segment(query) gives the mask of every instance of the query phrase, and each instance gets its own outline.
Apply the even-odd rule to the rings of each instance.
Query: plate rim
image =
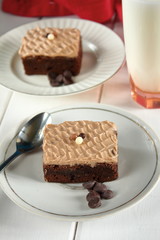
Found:
[[[105,76],[108,74],[104,74],[104,80],[101,79],[100,81],[95,84],[92,84],[88,86],[80,86],[78,82],[74,84],[77,84],[77,88],[76,90],[69,90],[65,93],[63,89],[58,93],[53,93],[52,91],[53,87],[45,87],[45,89],[49,89],[49,91],[41,92],[36,93],[36,87],[40,88],[39,91],[43,89],[43,86],[35,86],[35,91],[34,93],[29,90],[25,91],[24,89],[20,90],[15,88],[15,86],[10,86],[6,84],[5,84],[4,80],[0,81],[0,84],[4,87],[16,92],[28,95],[37,96],[46,96],[59,97],[77,94],[83,92],[88,91],[98,86],[111,79],[121,68],[124,65],[125,61],[125,52],[124,43],[118,34],[108,27],[102,24],[89,20],[75,18],[67,17],[54,17],[56,18],[52,18],[34,21],[22,25],[14,28],[1,36],[0,37],[0,44],[2,39],[11,34],[16,32],[14,31],[18,31],[25,27],[27,32],[27,28],[36,27],[39,23],[40,27],[44,24],[49,23],[55,24],[54,23],[54,21],[60,21],[58,22],[65,21],[80,22],[90,24],[97,26],[105,31],[106,30],[111,33],[114,38],[118,41],[121,46],[121,55],[120,60],[118,60],[117,66],[112,74],[108,76]],[[11,72],[8,74],[15,79],[21,80],[15,75]],[[3,78],[4,73],[2,71],[2,80]],[[87,76],[87,78],[85,80],[89,78]],[[63,86],[61,87],[65,87],[67,86]],[[78,88],[80,88],[82,89],[78,89]]]
[[[71,215],[59,214],[51,213],[35,207],[25,201],[18,195],[14,191],[8,182],[5,170],[0,174],[0,184],[3,190],[6,194],[15,204],[28,211],[34,214],[41,216],[59,220],[72,221],[84,221],[110,215],[126,209],[133,206],[144,199],[154,189],[157,184],[160,177],[160,149],[158,148],[158,144],[160,147],[160,139],[151,127],[146,123],[135,115],[129,112],[125,111],[118,107],[97,103],[91,104],[85,103],[87,104],[74,104],[63,107],[59,107],[49,111],[49,112],[53,113],[75,109],[89,109],[109,111],[120,115],[130,120],[136,124],[144,130],[151,138],[154,144],[156,152],[156,166],[153,174],[151,178],[145,187],[136,195],[128,201],[116,207],[111,210],[107,210],[102,212],[84,215]],[[9,143],[6,143],[3,159],[5,158],[8,149],[15,136],[10,139]],[[4,188],[7,183],[7,190]]]

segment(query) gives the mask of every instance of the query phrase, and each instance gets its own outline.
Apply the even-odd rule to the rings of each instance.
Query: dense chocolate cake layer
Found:
[[[43,167],[44,173],[44,177],[46,181],[50,182],[69,183],[78,183],[90,181],[96,180],[94,181],[102,182],[111,181],[117,179],[118,175],[118,166],[116,163],[112,164],[99,163],[94,167],[92,167],[88,165],[76,165],[71,167],[67,165],[60,165],[62,166],[54,165],[45,165],[45,163]]]

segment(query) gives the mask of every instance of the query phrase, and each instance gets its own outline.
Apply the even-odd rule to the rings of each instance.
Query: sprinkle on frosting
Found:
[[[79,136],[75,139],[76,144],[80,145],[81,144],[83,143],[83,138]]]
[[[53,33],[49,33],[48,35],[47,33],[47,37],[49,40],[53,40],[55,37]]]
[[[77,137],[77,134],[75,133],[73,134],[71,134],[69,138],[70,140],[74,140],[75,141]]]

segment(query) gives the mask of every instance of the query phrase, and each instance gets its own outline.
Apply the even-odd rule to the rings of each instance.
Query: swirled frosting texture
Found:
[[[61,29],[57,28],[52,28],[46,27],[48,28],[37,28],[29,30],[26,34],[22,40],[22,44],[19,50],[19,54],[22,58],[32,56],[43,56],[54,57],[58,56],[71,57],[77,57],[79,49],[80,37],[80,32],[78,29],[72,28]],[[49,39],[47,36],[50,34],[54,35],[53,36],[53,39]]]
[[[85,164],[89,165],[93,167],[98,163],[117,163],[118,159],[117,134],[116,124],[108,121],[97,122],[89,121],[82,120],[84,121],[67,121],[63,123],[57,125],[51,124],[47,125],[44,132],[43,151],[43,163],[45,164],[64,165],[68,165],[72,166],[76,164]],[[69,139],[71,135],[75,134],[79,135],[80,133],[84,133],[85,137],[83,143],[79,145],[72,139]]]

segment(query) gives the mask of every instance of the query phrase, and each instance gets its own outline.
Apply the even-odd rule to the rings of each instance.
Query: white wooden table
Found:
[[[132,207],[109,216],[101,218],[97,220],[82,222],[64,222],[43,218],[29,213],[17,206],[0,190],[0,240],[48,240],[52,239],[61,240],[95,240],[99,239],[116,240],[160,240],[160,184],[159,182],[152,192],[142,201]],[[4,137],[7,133],[8,129],[12,129],[14,135],[21,121],[30,116],[36,112],[47,110],[67,104],[89,102],[107,104],[120,107],[129,112],[133,113],[144,121],[160,136],[160,126],[159,122],[160,116],[160,109],[147,110],[134,102],[131,97],[126,65],[125,64],[117,74],[103,85],[89,91],[82,93],[76,95],[58,98],[48,97],[30,96],[12,91],[0,86],[0,138],[2,142]],[[1,35],[14,28],[23,24],[37,20],[36,18],[27,18],[19,17],[5,13],[0,10],[0,35]],[[123,39],[123,29],[121,23],[115,23],[113,30],[119,34]],[[0,148],[0,152],[4,150]]]

